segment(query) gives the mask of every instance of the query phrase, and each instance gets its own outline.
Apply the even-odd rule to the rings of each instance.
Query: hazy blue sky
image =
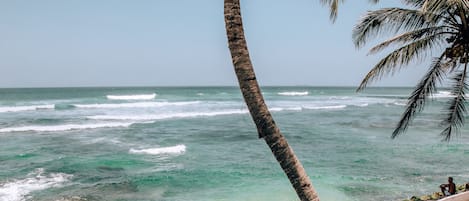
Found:
[[[43,0],[37,1],[14,0],[0,2],[0,87],[55,87],[86,86],[150,86],[233,85],[237,84],[232,67],[225,36],[222,0],[141,0],[137,1],[111,0]],[[379,58],[375,56],[366,56],[366,49],[358,51],[354,48],[351,38],[351,32],[354,25],[365,11],[381,7],[396,6],[400,5],[398,0],[388,0],[378,5],[369,5],[367,0],[350,0],[342,5],[337,22],[333,25],[328,18],[328,9],[320,5],[319,0],[242,0],[242,12],[250,51],[259,81],[263,85],[357,86],[364,75]],[[426,69],[423,65],[403,71],[393,78],[386,78],[374,85],[410,86],[416,83]]]

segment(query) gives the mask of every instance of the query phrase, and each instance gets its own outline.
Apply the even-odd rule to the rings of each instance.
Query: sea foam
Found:
[[[24,179],[18,180],[9,181],[0,185],[0,201],[24,201],[28,199],[28,195],[32,192],[54,187],[59,187],[70,179],[72,175],[61,173],[51,173],[47,175],[44,175],[44,170],[40,168],[36,170],[28,175],[29,177]]]
[[[150,100],[155,99],[156,95],[156,93],[152,93],[154,94],[145,94],[127,95],[106,95],[107,99],[114,100]]]
[[[452,92],[449,91],[439,91],[431,96],[434,98],[453,98],[456,96],[450,93]]]
[[[168,147],[153,148],[147,149],[131,149],[130,148],[129,153],[138,154],[148,154],[152,155],[169,154],[181,154],[185,153],[186,149],[186,146],[182,144],[180,145],[179,145]]]
[[[102,115],[88,116],[87,119],[102,120],[133,120],[137,121],[150,120],[159,120],[177,118],[184,118],[203,117],[207,117],[225,115],[241,114],[245,114],[249,112],[246,110],[227,110],[225,111],[203,112],[189,112],[171,113],[155,115],[148,115],[150,114],[145,115],[141,114],[137,115]]]
[[[77,108],[149,108],[155,107],[176,106],[181,106],[194,104],[198,104],[200,102],[198,101],[187,101],[185,102],[142,102],[128,103],[108,104],[74,104],[73,106]]]
[[[13,132],[35,131],[38,132],[50,132],[63,131],[74,130],[89,129],[102,128],[123,127],[128,127],[134,123],[123,123],[119,122],[117,123],[106,123],[84,124],[67,124],[63,125],[43,126],[30,126],[16,127],[2,128],[0,129],[0,133]]]
[[[304,109],[315,110],[331,110],[342,109],[347,107],[347,105],[334,105],[330,106],[304,106]]]
[[[278,107],[271,107],[273,108],[269,108],[269,111],[275,112],[286,111],[301,111],[302,109],[302,107],[290,107],[286,108]]]
[[[287,96],[305,96],[309,95],[309,92],[307,91],[301,91],[303,92],[296,91],[292,91],[290,92],[279,92],[278,95]]]
[[[21,106],[16,106],[0,107],[0,113],[9,112],[14,112],[31,111],[45,109],[54,109],[55,107],[55,105],[51,104],[49,105],[39,105]]]

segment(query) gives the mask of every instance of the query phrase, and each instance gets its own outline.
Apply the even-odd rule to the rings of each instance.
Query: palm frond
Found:
[[[422,11],[429,13],[441,13],[445,12],[456,13],[459,17],[462,23],[467,29],[467,13],[469,13],[469,2],[466,0],[426,0],[424,4],[422,6]],[[436,16],[429,16],[429,19],[431,19]]]
[[[453,73],[457,68],[459,64],[459,59],[457,58],[451,58],[453,59],[449,59],[449,61],[448,61],[443,64],[442,65],[442,70],[443,68],[445,72],[449,73]],[[445,57],[447,60],[448,58],[446,56],[446,54]],[[443,53],[445,54],[447,53]]]
[[[416,113],[421,112],[425,105],[426,99],[436,91],[436,84],[442,80],[443,73],[444,71],[442,67],[444,55],[442,55],[435,60],[429,70],[424,76],[422,80],[420,81],[411,95],[408,99],[406,109],[391,136],[393,138],[406,131],[411,122],[415,118]]]
[[[320,0],[320,1],[323,5],[327,5],[329,7],[330,11],[330,18],[334,23],[337,18],[339,5],[339,4],[344,2],[346,0]],[[372,3],[377,3],[380,1],[378,0],[368,0]]]
[[[468,87],[466,83],[469,54],[469,49],[467,43],[469,36],[467,32],[469,28],[469,0],[402,0],[404,4],[415,9],[393,8],[386,8],[369,12],[363,17],[353,30],[353,40],[357,48],[364,46],[369,39],[387,34],[398,35],[375,46],[370,50],[370,54],[374,54],[392,46],[398,47],[377,63],[364,78],[357,91],[363,90],[369,83],[387,74],[393,74],[398,70],[415,60],[424,58],[433,52],[442,50],[440,57],[434,60],[428,71],[418,84],[409,98],[405,111],[392,134],[392,139],[406,131],[417,113],[422,111],[429,96],[436,91],[436,85],[448,74],[455,74],[453,88],[451,92],[454,97],[449,101],[442,124],[445,128],[441,133],[445,140],[450,140],[453,135],[464,123],[466,111],[465,104],[465,94]],[[460,70],[460,65],[464,63],[464,70]],[[436,46],[443,47],[436,50]]]
[[[382,59],[372,68],[362,81],[357,91],[361,91],[371,82],[382,77],[386,73],[390,73],[392,74],[397,71],[396,67],[405,65],[409,64],[413,60],[422,57],[426,56],[428,50],[430,50],[436,45],[438,45],[442,38],[438,38],[438,35],[418,40],[395,50]]]
[[[407,9],[399,8],[384,8],[375,11],[371,11],[366,14],[354,28],[352,37],[356,47],[358,48],[364,45],[370,37],[374,37],[385,31],[389,34],[396,33],[400,31],[410,31],[427,27],[433,26],[435,23],[432,21],[427,21],[425,17],[425,13],[418,10]]]
[[[410,42],[421,39],[425,37],[429,38],[430,37],[438,37],[436,36],[442,34],[449,35],[458,33],[456,32],[449,32],[447,31],[448,27],[444,26],[440,26],[436,27],[432,27],[424,28],[412,31],[411,31],[401,34],[381,43],[370,49],[369,53],[372,54],[376,53],[393,44],[409,43]]]
[[[403,3],[407,5],[409,5],[413,7],[418,8],[422,7],[422,5],[427,1],[425,0],[403,0]]]
[[[344,2],[344,0],[321,0],[319,1],[324,5],[328,6],[330,10],[330,19],[334,22],[336,20],[338,13],[338,11],[339,1],[342,2]]]
[[[461,9],[466,12],[469,6],[469,2],[466,1],[468,0],[426,0],[421,6],[422,10],[423,10],[427,12],[437,13],[448,10],[456,8]]]
[[[464,125],[464,118],[466,113],[465,102],[465,91],[467,91],[468,87],[466,83],[467,73],[467,63],[466,63],[463,71],[457,73],[455,77],[453,78],[454,82],[454,86],[451,93],[455,97],[448,102],[448,109],[446,114],[446,118],[443,120],[441,124],[447,127],[440,133],[444,138],[444,140],[448,141],[452,138],[453,132],[458,132],[460,127]]]

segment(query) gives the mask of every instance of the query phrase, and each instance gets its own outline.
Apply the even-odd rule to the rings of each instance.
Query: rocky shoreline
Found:
[[[412,197],[408,199],[404,199],[403,201],[436,201],[444,197],[442,193],[443,192],[434,192],[434,193],[426,195],[420,196],[412,196]],[[457,193],[465,192],[465,184],[460,184],[462,185],[457,185],[456,189],[457,191]]]

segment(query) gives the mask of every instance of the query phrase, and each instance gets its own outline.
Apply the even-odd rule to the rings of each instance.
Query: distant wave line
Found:
[[[187,101],[185,102],[146,102],[126,103],[106,104],[73,104],[74,107],[79,108],[147,108],[155,107],[176,106],[182,106],[186,105],[197,104],[201,102],[199,101]]]
[[[456,96],[450,93],[452,92],[448,91],[439,91],[431,96],[433,97],[431,98],[453,98]],[[468,97],[467,95],[466,97]]]
[[[38,132],[51,132],[62,131],[75,130],[90,129],[103,128],[124,127],[128,127],[136,122],[128,123],[130,122],[124,123],[118,122],[120,123],[107,123],[85,124],[68,124],[62,125],[40,126],[30,126],[16,127],[2,128],[0,129],[0,133],[15,132],[35,131]]]
[[[112,100],[150,100],[155,99],[156,95],[156,93],[152,93],[154,94],[144,94],[126,95],[107,95],[106,98]]]
[[[249,112],[246,110],[226,110],[228,111],[206,112],[192,112],[178,113],[174,113],[155,115],[102,115],[90,116],[86,117],[89,119],[98,120],[134,120],[138,121],[149,120],[160,120],[167,119],[180,118],[203,117],[203,116],[207,117],[223,115],[241,114],[245,114]]]
[[[396,99],[407,99],[408,95],[381,95],[383,94],[376,95],[368,95],[364,94],[365,97],[380,98],[384,98],[391,99],[389,98]],[[429,96],[432,98],[453,98],[456,96],[450,93],[452,92],[449,91],[439,91]],[[466,97],[468,97],[467,95]]]
[[[188,118],[205,117],[209,117],[227,115],[231,115],[246,114],[250,112],[244,108],[239,110],[227,110],[223,111],[201,112],[181,112],[177,113],[155,114],[150,114],[128,115],[103,115],[87,116],[88,119],[97,120],[127,120],[138,121],[161,120],[179,118]],[[331,110],[342,109],[348,107],[345,105],[334,105],[330,106],[313,106],[291,107],[284,108],[280,107],[273,107],[269,110],[273,112],[288,111],[302,111],[303,109],[312,110]]]
[[[307,91],[301,91],[303,92],[295,91],[291,91],[289,92],[279,92],[278,95],[287,96],[305,96],[309,95],[309,92]]]
[[[331,109],[342,109],[347,107],[347,105],[333,105],[331,106],[306,106],[302,107],[305,109],[314,110]]]
[[[53,104],[50,104],[46,105],[38,105],[20,106],[16,106],[0,107],[0,113],[11,112],[15,112],[30,111],[46,109],[54,109],[55,107],[55,105]]]
[[[287,108],[277,107],[273,107],[269,109],[269,110],[273,112],[288,111],[300,111],[304,109],[301,107],[291,107]]]

